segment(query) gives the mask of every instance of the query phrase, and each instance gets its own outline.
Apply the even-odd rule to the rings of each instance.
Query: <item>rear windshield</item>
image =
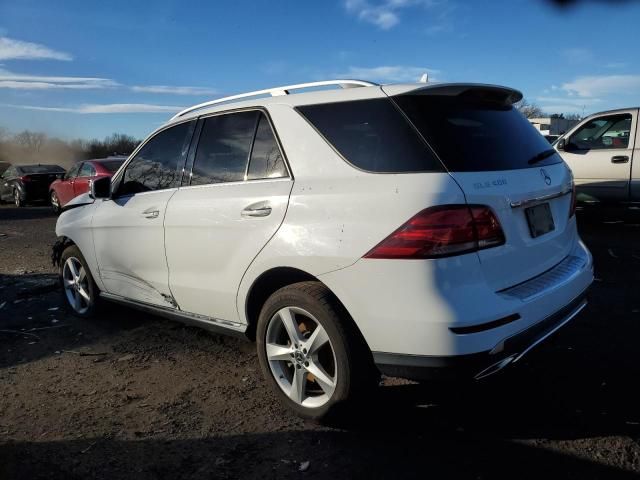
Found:
[[[104,161],[100,162],[103,167],[111,173],[115,173],[118,169],[124,162],[124,160],[111,160],[109,161]]]
[[[298,107],[298,111],[307,119],[346,160],[356,167],[366,171],[380,173],[394,173],[444,171],[442,166],[419,136],[389,99],[376,99],[312,105]]]
[[[538,161],[531,160],[539,154],[550,149],[549,142],[512,106],[492,102],[464,99],[452,96],[424,95],[401,95],[393,98],[410,119],[450,171],[483,171],[519,169],[543,166],[563,162],[557,153]]]
[[[22,174],[30,174],[53,173],[63,173],[66,171],[62,167],[55,165],[29,165],[17,167],[17,170]]]

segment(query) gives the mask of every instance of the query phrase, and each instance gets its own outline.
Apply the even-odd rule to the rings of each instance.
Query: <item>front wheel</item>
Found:
[[[25,202],[22,198],[18,189],[14,189],[14,203],[16,207],[20,208],[25,206]]]
[[[369,350],[356,332],[346,311],[331,292],[319,282],[301,282],[278,290],[269,298],[263,307],[257,324],[257,345],[259,359],[263,373],[282,402],[301,417],[313,419],[325,419],[354,405],[357,398],[375,384],[376,375]]]
[[[50,194],[50,202],[53,209],[56,214],[60,213],[61,210],[59,198],[54,190],[52,190]]]
[[[82,318],[88,318],[93,316],[96,306],[99,291],[85,260],[77,246],[71,245],[65,249],[61,257],[60,264],[60,283],[61,281],[63,299],[71,312],[75,315]]]

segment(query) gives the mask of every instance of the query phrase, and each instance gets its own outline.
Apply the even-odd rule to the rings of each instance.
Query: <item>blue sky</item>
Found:
[[[211,98],[278,85],[340,77],[349,77],[382,82],[415,81],[427,70],[433,80],[497,83],[521,89],[527,98],[550,112],[591,112],[619,107],[640,105],[640,50],[636,39],[640,16],[640,2],[581,2],[572,8],[558,8],[542,0],[463,1],[459,0],[328,0],[320,2],[250,1],[245,0],[188,2],[174,0],[89,2],[85,1],[1,0],[0,5],[0,126],[16,132],[27,128],[66,138],[100,138],[116,131],[144,137],[179,109]]]

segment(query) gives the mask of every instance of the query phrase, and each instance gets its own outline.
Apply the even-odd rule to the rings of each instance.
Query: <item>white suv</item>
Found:
[[[585,293],[593,278],[592,257],[577,235],[572,177],[568,167],[546,141],[511,105],[523,95],[507,87],[467,84],[409,84],[381,86],[362,81],[340,80],[275,88],[201,104],[179,113],[142,143],[111,179],[95,180],[90,193],[73,200],[58,220],[54,259],[60,267],[64,295],[74,313],[89,317],[104,298],[220,332],[254,338],[263,373],[283,401],[300,415],[322,418],[376,383],[379,373],[418,379],[454,374],[481,378],[513,363],[575,316],[586,304]]]

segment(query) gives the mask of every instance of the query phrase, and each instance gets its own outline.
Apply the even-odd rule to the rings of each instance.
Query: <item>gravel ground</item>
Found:
[[[46,207],[17,208],[0,206],[0,479],[75,478],[197,479],[204,478],[514,478],[640,478],[640,351],[637,346],[640,331],[640,219],[620,212],[579,217],[581,234],[595,256],[597,271],[590,304],[578,320],[536,350],[519,366],[484,382],[457,384],[415,384],[387,378],[378,395],[345,425],[322,426],[297,419],[278,405],[261,377],[253,344],[215,335],[121,307],[111,306],[93,321],[82,321],[65,313],[49,257],[56,219]]]

